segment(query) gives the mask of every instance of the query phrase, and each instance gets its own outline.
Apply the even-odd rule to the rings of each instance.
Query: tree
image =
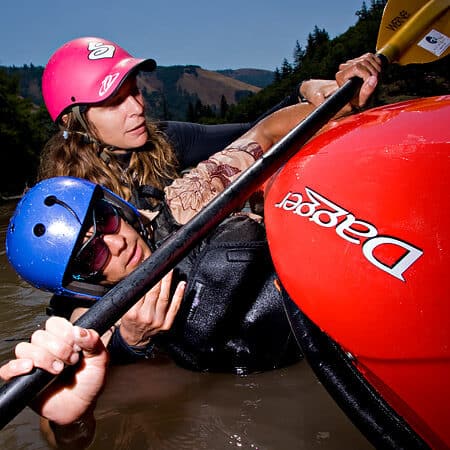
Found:
[[[274,79],[274,83],[279,83],[280,79],[281,81],[281,75],[280,70],[277,66],[277,68],[275,68]]]
[[[0,154],[0,169],[2,173],[0,179],[0,192],[8,194],[13,194],[22,192],[25,186],[34,182],[40,151],[43,145],[53,131],[53,125],[44,107],[39,108],[30,101],[19,96],[19,81],[17,77],[8,75],[4,70],[0,70],[0,140],[3,150]]]
[[[325,29],[320,29],[316,24],[313,31],[313,32],[308,35],[307,41],[306,54],[309,56],[314,55],[317,51],[321,47],[326,44],[330,41],[329,35]]]
[[[305,51],[300,44],[298,40],[297,39],[296,43],[293,56],[294,58],[294,70],[295,70],[299,69],[302,63],[305,56]]]
[[[355,14],[361,19],[365,19],[368,17],[369,13],[369,12],[366,5],[365,1],[363,1],[361,9],[356,12]]]
[[[281,69],[281,78],[286,78],[292,73],[293,69],[291,65],[286,58],[284,58]]]
[[[340,63],[348,59],[354,58],[364,53],[375,49],[381,19],[387,0],[371,0],[369,8],[367,0],[356,14],[358,18],[357,23],[342,34],[331,40],[327,31],[316,26],[308,36],[304,52],[297,40],[294,49],[294,66],[290,72],[286,58],[281,69],[276,68],[274,82],[253,96],[245,99],[231,108],[227,116],[228,121],[251,121],[285,97],[290,92],[296,88],[301,81],[311,78],[333,78]],[[450,82],[448,77],[450,56],[447,57],[433,63],[406,66],[390,65],[383,71],[381,80],[368,106],[376,106],[414,97],[450,94]]]
[[[196,119],[193,103],[192,105],[192,102],[188,102],[188,107],[186,115],[186,120],[189,122],[196,122],[197,117]]]
[[[228,104],[225,96],[223,95],[221,96],[220,107],[220,116],[221,118],[225,118],[227,113],[229,109],[229,105]]]

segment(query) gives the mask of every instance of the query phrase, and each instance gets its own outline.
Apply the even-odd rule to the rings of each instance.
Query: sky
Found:
[[[265,0],[226,0],[219,2],[212,0],[127,0],[91,1],[83,0],[55,1],[45,0],[2,0],[0,27],[0,66],[21,66],[25,64],[44,66],[53,52],[67,41],[82,36],[100,37],[114,41],[136,57],[154,58],[160,66],[183,65],[197,65],[210,70],[248,68],[273,70],[281,67],[284,57],[291,63],[296,42],[305,47],[308,34],[313,31],[315,25],[326,30],[332,38],[344,32],[357,21],[356,11],[361,8],[363,0]]]

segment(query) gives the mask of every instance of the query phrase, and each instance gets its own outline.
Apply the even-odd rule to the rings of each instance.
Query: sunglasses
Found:
[[[92,279],[96,278],[100,275],[107,263],[110,257],[110,251],[102,236],[109,234],[114,234],[120,229],[120,216],[116,208],[110,203],[104,200],[99,200],[92,211],[92,221],[93,231],[86,242],[84,242],[74,258],[72,268],[73,279]]]

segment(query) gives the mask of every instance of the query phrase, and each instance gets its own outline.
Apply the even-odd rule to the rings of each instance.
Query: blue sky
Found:
[[[3,0],[1,9],[0,42],[0,65],[20,66],[24,64],[45,65],[51,54],[66,41],[82,36],[97,36],[113,40],[137,57],[153,57],[161,66],[194,64],[210,70],[249,67],[273,70],[281,65],[284,57],[291,61],[296,40],[305,45],[307,36],[316,25],[327,30],[332,38],[343,32],[357,21],[355,12],[362,7],[363,0],[324,0],[320,1],[302,0],[282,0],[265,2],[252,0],[225,0],[219,3],[212,0],[167,0],[155,1],[147,0],[109,1],[83,0],[67,1],[33,0]]]

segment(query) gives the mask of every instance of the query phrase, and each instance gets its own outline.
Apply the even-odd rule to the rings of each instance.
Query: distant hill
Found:
[[[243,81],[244,78],[255,79],[260,85],[262,77],[255,75],[260,72],[268,72],[255,69],[244,69],[232,71],[223,71],[231,74],[228,76],[219,72],[205,70],[198,66],[159,66],[155,72],[141,75],[140,80],[149,116],[156,119],[186,120],[188,108],[199,102],[203,105],[208,105],[214,112],[220,108],[223,95],[228,105],[233,105],[243,98],[257,93],[261,90],[259,86]],[[20,95],[38,105],[43,103],[41,92],[41,80],[43,67],[30,65],[25,65],[21,67],[0,67],[10,75],[18,78]]]
[[[259,69],[245,68],[233,70],[234,69],[218,70],[217,72],[228,77],[233,78],[246,83],[259,87],[263,88],[273,83],[275,75],[273,71]]]
[[[219,110],[223,96],[228,105],[235,104],[245,97],[259,92],[261,88],[217,72],[205,70],[198,66],[178,66],[158,67],[155,72],[142,74],[140,81],[143,94],[148,106],[148,112],[151,117],[161,119],[186,120],[186,115],[189,105],[193,106],[200,101],[202,105],[209,105],[213,111]]]

